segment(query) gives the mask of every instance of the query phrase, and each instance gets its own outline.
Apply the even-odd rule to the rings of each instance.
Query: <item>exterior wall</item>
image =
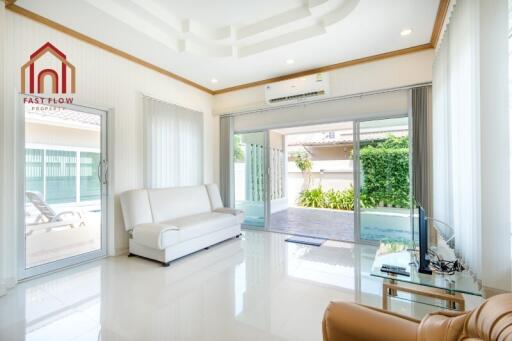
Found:
[[[25,127],[26,143],[29,144],[35,144],[56,146],[90,148],[100,150],[100,132],[96,131],[57,126],[35,123],[26,123]]]
[[[112,108],[114,112],[111,122],[110,138],[112,155],[110,160],[111,182],[115,203],[112,209],[114,214],[112,226],[109,226],[109,254],[121,253],[126,251],[128,244],[128,237],[124,229],[118,194],[127,190],[143,187],[143,133],[142,100],[141,93],[204,113],[204,182],[217,182],[219,177],[218,150],[218,117],[212,116],[212,96],[189,86],[102,50],[11,12],[6,11],[7,22],[6,67],[6,112],[4,132],[9,132],[4,137],[12,147],[10,153],[14,154],[14,114],[16,110],[17,94],[20,90],[20,68],[28,59],[30,54],[45,43],[49,41],[66,54],[70,62],[75,65],[77,78],[75,103],[98,108]],[[7,193],[14,193],[16,189],[12,188]]]
[[[312,161],[323,160],[350,160],[352,156],[353,144],[347,144],[345,145],[338,145],[316,146],[307,146],[307,149],[310,154]]]
[[[310,188],[313,188],[321,186],[325,190],[333,189],[336,190],[345,190],[354,184],[353,175],[353,161],[349,160],[331,159],[332,160],[312,161],[313,168],[311,174],[311,181]],[[293,161],[289,161],[287,167],[288,171],[287,176],[287,189],[288,205],[292,206],[296,206],[303,184],[303,178],[302,174]]]

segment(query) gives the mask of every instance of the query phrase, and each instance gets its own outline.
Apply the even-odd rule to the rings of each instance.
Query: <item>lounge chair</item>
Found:
[[[32,223],[26,224],[27,228],[26,234],[29,235],[35,231],[45,230],[46,231],[50,231],[55,228],[64,227],[69,227],[73,228],[86,225],[83,212],[77,211],[65,211],[57,214],[44,200],[40,192],[26,191],[26,197],[39,212],[40,213]]]

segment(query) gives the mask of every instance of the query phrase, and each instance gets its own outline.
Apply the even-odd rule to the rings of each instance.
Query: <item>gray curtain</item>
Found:
[[[432,216],[431,208],[432,208],[432,146],[432,86],[412,88],[411,93],[412,140],[412,181],[413,195],[416,200],[425,210],[427,216]]]
[[[219,161],[220,165],[220,179],[219,188],[222,200],[225,207],[234,207],[234,202],[233,187],[231,183],[233,178],[233,117],[229,116],[220,116],[220,135],[219,139],[220,143]]]

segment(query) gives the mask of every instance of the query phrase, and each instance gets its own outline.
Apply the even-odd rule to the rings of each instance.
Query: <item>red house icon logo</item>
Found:
[[[55,94],[60,93],[65,94],[69,92],[75,94],[75,67],[66,59],[66,55],[49,42],[48,42],[30,55],[30,60],[21,67],[21,89],[22,93],[27,93],[26,85],[27,73],[28,68],[29,90],[28,92],[32,94],[36,93],[40,94],[48,92]],[[36,64],[48,53],[54,57],[53,64],[59,65],[47,68],[43,67],[39,67],[36,77]],[[51,91],[45,88],[45,81],[49,76],[51,83]],[[70,72],[70,80],[67,79]]]

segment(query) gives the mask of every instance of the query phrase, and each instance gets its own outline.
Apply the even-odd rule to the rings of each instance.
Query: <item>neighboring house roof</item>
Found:
[[[328,132],[312,133],[292,135],[287,135],[287,146],[306,146],[329,145],[334,145],[353,144],[353,135],[352,131],[334,131],[332,132]],[[394,136],[401,137],[408,135],[408,131],[406,128],[398,127],[397,128],[382,130],[375,130],[371,132],[361,133],[360,137],[360,141],[366,141],[383,140],[389,136],[390,134]]]
[[[66,109],[47,107],[47,110],[33,110],[28,104],[26,107],[26,117],[27,121],[36,123],[53,124],[75,127],[79,126],[90,127],[100,127],[101,123],[101,118],[99,115],[84,113]]]

